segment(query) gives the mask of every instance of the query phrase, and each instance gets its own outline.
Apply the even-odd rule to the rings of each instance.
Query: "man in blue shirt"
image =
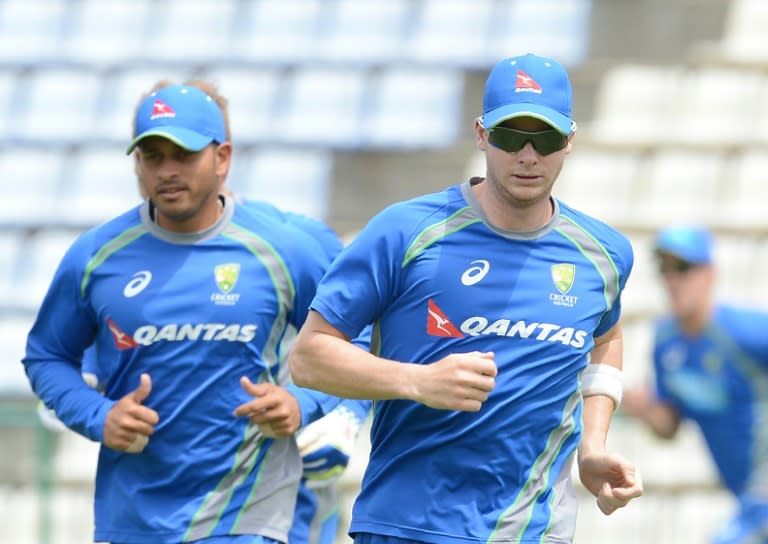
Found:
[[[768,429],[765,424],[768,406],[768,313],[716,303],[713,296],[715,280],[712,233],[700,226],[679,225],[662,229],[655,238],[655,250],[663,283],[669,300],[670,313],[658,319],[655,325],[653,356],[656,387],[627,390],[623,407],[624,412],[645,422],[658,436],[670,439],[675,436],[682,418],[693,421],[700,429],[723,484],[738,500],[738,511],[725,527],[712,539],[715,544],[768,543]]]
[[[566,71],[555,60],[527,54],[497,62],[486,83],[483,115],[475,121],[475,140],[487,159],[487,174],[442,191],[395,204],[378,214],[332,264],[322,282],[288,360],[295,383],[345,397],[374,399],[371,453],[349,531],[359,544],[510,542],[530,544],[571,542],[575,531],[576,501],[571,482],[572,466],[577,459],[581,481],[596,497],[600,511],[609,514],[643,492],[635,466],[604,447],[611,416],[621,397],[622,338],[620,324],[620,295],[633,265],[630,242],[615,229],[551,197],[551,190],[574,140],[571,87]],[[370,354],[349,343],[369,322],[374,324]]]
[[[102,444],[97,468],[95,500],[95,540],[117,544],[203,542],[207,544],[256,544],[287,541],[303,467],[293,432],[329,412],[340,399],[290,385],[282,386],[280,376],[285,367],[281,346],[286,331],[303,323],[318,282],[332,258],[307,232],[274,216],[240,205],[224,191],[232,150],[222,99],[196,85],[160,85],[139,103],[129,153],[134,153],[136,172],[148,200],[120,216],[83,234],[69,249],[60,264],[29,335],[24,365],[34,391],[68,428]],[[102,395],[81,378],[81,362],[87,346],[95,345],[95,366],[107,378]]]

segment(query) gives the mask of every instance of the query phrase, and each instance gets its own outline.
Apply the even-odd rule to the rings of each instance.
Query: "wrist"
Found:
[[[620,404],[622,399],[623,393],[622,371],[616,367],[603,363],[591,363],[582,371],[581,378],[581,385],[583,397],[599,395],[609,397],[613,402],[615,410]]]
[[[397,397],[418,402],[421,397],[419,385],[422,379],[422,375],[424,367],[421,365],[412,363],[400,364],[398,369],[400,378],[398,385]]]

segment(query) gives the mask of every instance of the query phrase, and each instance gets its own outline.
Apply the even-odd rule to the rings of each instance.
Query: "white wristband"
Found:
[[[581,377],[581,387],[583,397],[598,395],[604,395],[609,397],[615,402],[615,409],[619,406],[621,401],[623,392],[622,371],[614,367],[607,364],[590,363],[583,371]]]

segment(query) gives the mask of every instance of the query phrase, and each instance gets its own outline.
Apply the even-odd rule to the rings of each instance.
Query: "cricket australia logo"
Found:
[[[551,277],[553,282],[559,293],[550,293],[549,297],[553,304],[560,306],[573,307],[577,303],[578,297],[568,294],[574,283],[576,271],[576,266],[571,263],[560,263],[551,266]]]
[[[214,277],[217,285],[220,292],[211,294],[211,301],[219,305],[235,305],[239,299],[239,294],[230,292],[235,286],[239,277],[240,267],[240,263],[227,263],[218,265],[214,269]]]

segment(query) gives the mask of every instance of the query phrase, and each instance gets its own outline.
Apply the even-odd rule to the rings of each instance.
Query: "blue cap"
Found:
[[[136,113],[134,138],[127,149],[127,155],[146,137],[159,136],[170,140],[179,146],[189,151],[198,152],[212,142],[222,143],[226,141],[226,131],[223,113],[214,99],[196,87],[184,85],[174,85],[162,88],[150,94],[139,106]]]
[[[568,135],[574,131],[575,125],[572,120],[572,87],[566,70],[557,62],[551,59],[530,54],[508,58],[497,63],[492,70],[486,82],[484,98],[483,126],[489,129],[508,119],[524,116],[537,118],[549,124],[563,134]]]
[[[694,264],[708,264],[712,262],[712,235],[706,228],[693,226],[676,226],[663,229],[657,234],[654,246],[654,251],[672,255],[684,261]]]

